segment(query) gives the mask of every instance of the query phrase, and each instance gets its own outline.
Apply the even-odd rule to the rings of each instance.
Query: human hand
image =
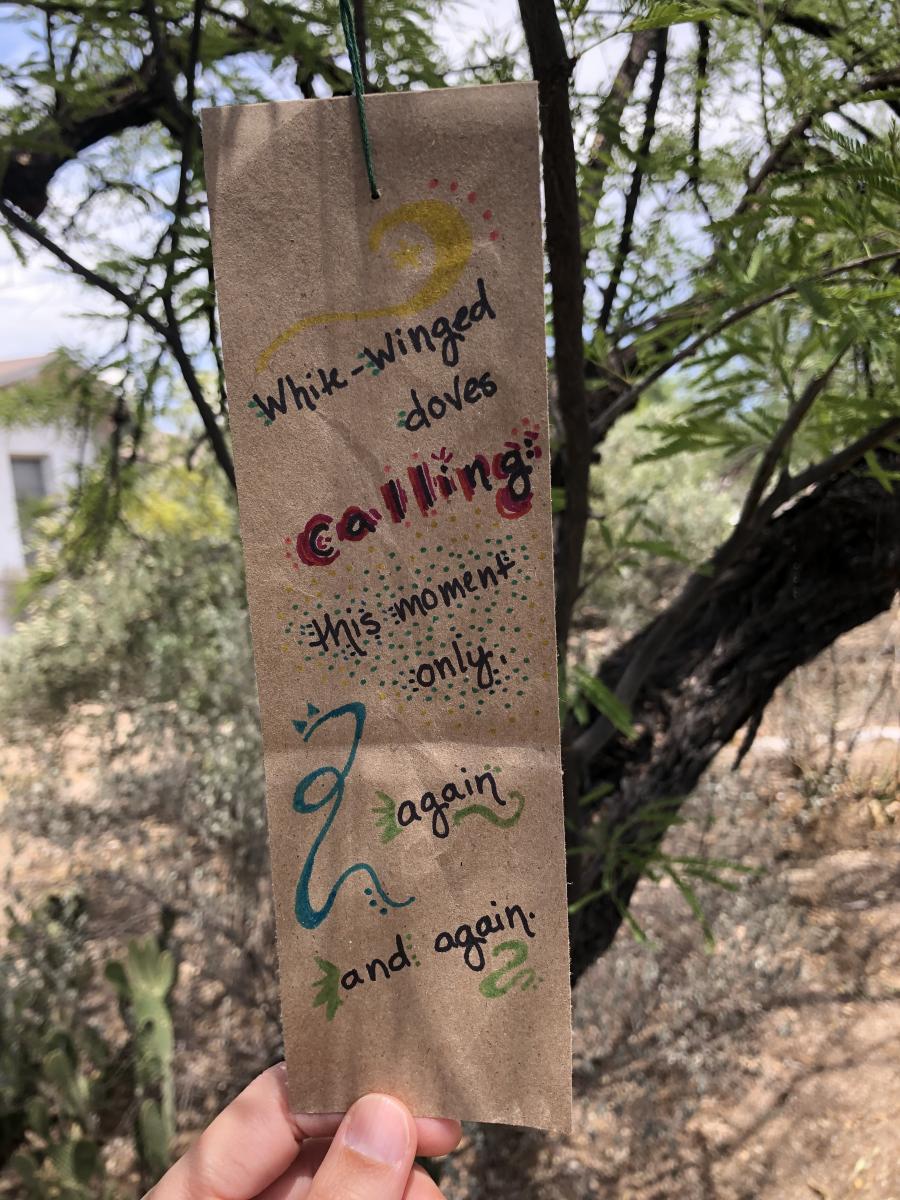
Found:
[[[461,1130],[459,1122],[433,1118],[414,1119],[403,1103],[385,1095],[364,1095],[345,1114],[295,1115],[289,1111],[285,1065],[280,1064],[262,1073],[213,1121],[196,1142],[147,1195],[144,1200],[441,1200],[441,1193],[425,1171],[413,1162],[416,1153],[428,1156],[449,1153],[459,1142]]]

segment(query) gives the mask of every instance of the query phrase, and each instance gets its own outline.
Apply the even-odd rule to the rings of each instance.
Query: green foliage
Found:
[[[582,842],[566,851],[571,857],[583,856],[602,865],[597,886],[588,891],[570,906],[569,913],[575,913],[602,897],[612,900],[633,935],[638,941],[647,942],[649,937],[621,898],[622,885],[643,877],[657,884],[666,879],[672,882],[701,928],[707,950],[713,950],[715,943],[714,934],[695,889],[696,882],[700,882],[733,891],[737,886],[732,876],[756,876],[757,870],[732,860],[699,856],[671,856],[662,847],[663,836],[671,827],[683,823],[677,814],[679,805],[677,801],[663,800],[641,807],[639,812],[613,819],[605,813],[582,833]]]
[[[817,0],[817,4],[627,0],[612,9],[566,0],[564,25],[574,63],[603,41],[613,70],[637,33],[682,26],[666,40],[665,71],[656,72],[664,39],[656,35],[631,93],[573,87],[586,273],[585,345],[592,418],[634,387],[643,388],[640,406],[615,424],[590,475],[590,516],[572,665],[563,664],[562,709],[578,726],[601,712],[626,739],[635,736],[631,714],[591,671],[617,641],[657,616],[691,570],[701,569],[732,529],[753,473],[803,389],[845,348],[841,362],[780,454],[772,486],[866,434],[897,412],[898,139],[888,100],[897,100],[896,43],[889,12],[860,0]],[[39,558],[24,599],[26,622],[0,653],[0,712],[12,737],[49,741],[91,709],[104,732],[101,786],[124,803],[176,816],[199,846],[228,852],[239,889],[250,891],[264,865],[261,753],[236,530],[230,496],[203,451],[203,429],[185,394],[225,428],[225,406],[196,111],[204,105],[348,91],[337,0],[294,6],[278,1],[202,8],[197,72],[189,60],[194,6],[183,0],[155,6],[167,50],[161,63],[142,10],[115,0],[101,8],[78,0],[61,6],[18,4],[35,35],[30,51],[0,68],[4,123],[0,138],[0,174],[21,155],[60,156],[67,183],[35,198],[43,229],[131,297],[91,364],[120,372],[118,419],[108,447],[69,505],[35,523]],[[569,828],[590,885],[576,907],[611,897],[638,936],[646,936],[623,906],[623,885],[641,875],[671,885],[711,937],[697,885],[732,886],[739,864],[667,855],[660,845],[678,806],[667,799],[623,816],[612,784],[601,783],[580,799],[587,828]],[[103,1073],[101,1050],[67,1010],[52,1028],[77,1029],[74,1052],[48,1032],[29,1058],[50,1109],[15,1110],[40,1141],[33,1167],[41,1187],[76,1188],[88,1173],[100,1189],[96,1130],[82,1126]],[[147,1170],[164,1162],[171,1136],[165,948],[143,944],[111,968],[139,1054],[136,1126]],[[432,3],[367,4],[370,77],[378,90],[442,83],[446,66],[435,42]],[[529,71],[519,28],[485,39],[459,74],[461,81],[523,78]],[[73,131],[116,110],[132,86],[147,115],[82,152]],[[314,999],[332,1020],[341,1002],[336,966],[322,959]],[[29,401],[44,419],[69,419],[73,406],[60,385]],[[643,145],[652,71],[661,85],[652,139]],[[897,483],[870,445],[865,462],[887,488]],[[383,840],[395,836],[384,795],[376,815]],[[6,236],[23,259],[32,244],[4,221]],[[567,492],[556,486],[552,511],[565,521]],[[22,406],[20,393],[3,397],[11,421]],[[151,433],[161,418],[178,432],[165,440]],[[192,111],[185,110],[189,75],[196,82]]]
[[[243,582],[239,566],[234,515],[223,487],[211,472],[190,472],[176,462],[174,442],[172,458],[146,471],[139,487],[129,492],[122,510],[122,522],[88,576],[73,577],[62,561],[73,518],[67,505],[41,525],[32,589],[19,636],[1,649],[0,681],[9,710],[36,720],[53,717],[83,699],[101,700],[115,695],[120,703],[138,702],[149,696],[159,704],[176,699],[186,711],[202,712],[215,702],[236,711],[244,695],[221,696],[222,682],[237,682],[219,667],[237,621],[243,627]],[[184,654],[187,638],[197,653]]]
[[[93,975],[85,953],[85,905],[80,895],[50,896],[29,917],[22,918],[11,908],[6,911],[9,945],[0,959],[0,1163],[10,1156],[27,1195],[44,1200],[83,1200],[103,1193],[103,1171],[98,1150],[99,1114],[110,1091],[111,1051],[103,1035],[83,1014],[82,999]]]
[[[727,469],[717,451],[704,447],[689,457],[669,457],[655,452],[667,437],[670,422],[684,407],[670,389],[667,398],[654,398],[652,408],[659,420],[651,429],[646,414],[652,409],[649,403],[619,423],[606,442],[602,463],[592,471],[592,509],[596,513],[589,526],[585,549],[584,588],[579,625],[595,628],[608,620],[615,634],[629,633],[653,616],[683,581],[689,571],[702,570],[704,562],[729,531],[740,503],[740,475]],[[594,654],[587,632],[574,643],[579,656],[592,666]]]
[[[71,351],[59,350],[34,378],[0,389],[0,428],[25,427],[40,425],[62,426],[89,435],[94,432],[100,419],[109,415],[113,406],[112,391]]]
[[[169,1003],[175,975],[171,956],[152,935],[129,943],[124,963],[110,962],[105,972],[118,990],[128,1035],[116,1046],[106,1020],[103,1029],[85,1014],[97,1011],[94,971],[87,944],[85,903],[80,894],[51,895],[24,918],[11,908],[7,912],[9,946],[0,957],[0,1166],[8,1159],[26,1195],[34,1200],[82,1200],[112,1196],[104,1161],[104,1147],[111,1138],[127,1130],[128,1115],[135,1114],[135,1146],[148,1187],[166,1169],[175,1116],[172,1077],[173,1036]],[[151,1084],[160,1088],[161,1104],[145,1097]]]
[[[651,30],[671,27],[675,25],[713,19],[720,11],[715,5],[705,5],[677,0],[665,0],[661,3],[654,3],[644,6],[646,10],[644,15],[631,20],[625,28],[630,31]]]
[[[560,720],[562,725],[570,711],[579,725],[587,725],[592,718],[590,706],[609,720],[612,725],[629,740],[637,736],[628,708],[618,700],[613,691],[600,680],[578,665],[573,665],[564,673],[560,671]]]
[[[210,466],[190,472],[181,464],[182,442],[171,436],[161,446],[159,463],[144,466],[124,497],[123,516],[89,574],[75,575],[60,568],[60,547],[71,524],[65,511],[41,524],[35,576],[43,582],[33,585],[18,634],[0,646],[0,708],[7,737],[33,745],[35,728],[41,728],[41,744],[49,744],[73,720],[88,720],[102,750],[103,788],[124,805],[159,805],[161,813],[174,813],[201,844],[226,850],[237,873],[248,882],[257,878],[265,857],[263,779],[255,691],[236,519],[221,478]],[[128,723],[124,739],[113,715]]]

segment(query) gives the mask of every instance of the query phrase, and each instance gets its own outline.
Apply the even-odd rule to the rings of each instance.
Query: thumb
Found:
[[[413,1117],[402,1102],[386,1095],[372,1094],[359,1099],[347,1112],[315,1177],[307,1200],[401,1200],[412,1168],[416,1150],[416,1129]]]

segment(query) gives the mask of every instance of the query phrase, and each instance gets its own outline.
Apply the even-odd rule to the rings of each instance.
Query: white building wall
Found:
[[[24,427],[0,430],[0,637],[12,631],[10,604],[14,584],[25,574],[25,557],[22,537],[19,525],[11,464],[12,457],[42,457],[46,487],[49,495],[59,494],[75,480],[84,451],[81,441],[75,433],[50,426]],[[86,457],[90,460],[92,453],[88,445]]]

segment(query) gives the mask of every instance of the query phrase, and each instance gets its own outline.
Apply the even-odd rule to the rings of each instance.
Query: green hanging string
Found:
[[[340,16],[350,61],[354,92],[357,106],[366,171],[372,199],[378,199],[380,194],[376,184],[371,146],[366,115],[362,71],[351,0],[339,0]]]

